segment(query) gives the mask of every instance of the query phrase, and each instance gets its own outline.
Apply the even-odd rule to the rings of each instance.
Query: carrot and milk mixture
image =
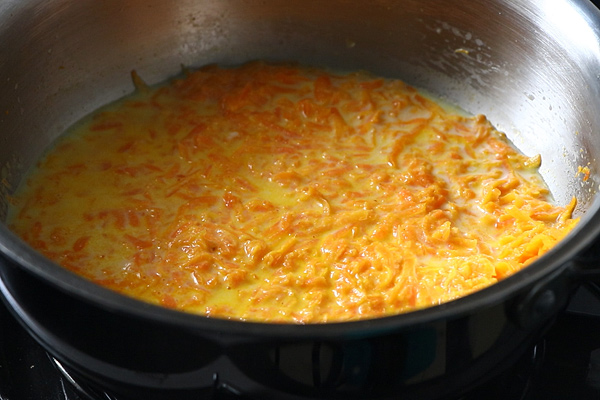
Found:
[[[521,155],[484,117],[453,114],[401,81],[375,77],[363,72],[344,74],[295,65],[274,65],[258,62],[234,68],[205,67],[154,89],[141,85],[137,93],[95,113],[72,129],[44,157],[15,196],[9,222],[12,229],[43,254],[72,271],[118,292],[160,305],[209,316],[258,321],[306,323],[351,320],[397,314],[449,301],[493,284],[536,260],[569,232],[578,221],[570,217],[575,201],[565,207],[556,206],[537,171],[541,158]]]

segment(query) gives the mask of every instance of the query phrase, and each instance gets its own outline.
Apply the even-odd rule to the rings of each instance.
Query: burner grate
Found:
[[[62,383],[64,391],[64,400],[130,400],[128,396],[126,399],[118,395],[110,394],[103,389],[99,389],[88,383],[74,376],[60,361],[48,354],[47,355],[49,360],[56,371]],[[233,387],[224,382],[220,382],[215,373],[215,385],[212,391],[208,394],[198,394],[194,396],[194,400],[251,400],[245,395]],[[65,390],[67,385],[70,390]],[[4,399],[0,395],[0,400]]]
[[[465,394],[458,400],[494,400],[498,398],[493,396],[510,390],[510,394],[500,396],[502,400],[600,400],[600,366],[600,313],[589,313],[589,307],[571,307],[569,311],[558,316],[556,323],[532,353],[528,352],[515,368],[494,380],[496,386],[479,388]],[[92,400],[129,400],[119,394],[106,393],[81,381],[77,374],[47,354],[16,322],[0,302],[0,400]],[[208,398],[212,400],[239,400],[246,397],[215,376],[213,389]],[[589,305],[595,298],[587,296],[580,299],[575,298],[573,304]],[[531,380],[527,374],[536,372]],[[194,400],[202,400],[203,396],[196,396]]]
[[[71,386],[76,390],[77,394],[81,396],[81,400],[118,400],[117,398],[105,392],[94,389],[83,383],[77,381],[65,368],[58,360],[51,356],[49,356],[52,362],[60,373]]]

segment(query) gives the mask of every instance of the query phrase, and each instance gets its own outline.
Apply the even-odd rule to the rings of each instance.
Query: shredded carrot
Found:
[[[487,287],[533,263],[567,235],[579,221],[572,216],[576,200],[565,206],[555,205],[537,172],[541,158],[522,155],[482,116],[456,115],[403,82],[375,77],[363,72],[345,74],[294,65],[275,65],[258,62],[235,68],[205,67],[157,88],[147,87],[135,73],[137,93],[84,120],[64,136],[17,192],[10,219],[11,228],[50,258],[81,275],[124,294],[167,307],[208,316],[248,320],[308,323],[361,319],[397,314],[446,302]],[[589,177],[589,171],[582,167],[577,173]]]

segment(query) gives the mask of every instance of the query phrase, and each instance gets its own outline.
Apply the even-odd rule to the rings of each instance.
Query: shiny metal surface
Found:
[[[526,154],[542,154],[542,173],[557,201],[564,205],[575,195],[579,202],[577,213],[584,216],[581,233],[564,242],[557,264],[588,244],[600,230],[597,195],[600,182],[600,34],[600,13],[588,0],[475,0],[380,0],[369,2],[349,0],[318,1],[262,0],[179,0],[167,2],[156,0],[79,0],[5,0],[0,3],[0,177],[0,215],[21,177],[58,135],[87,113],[134,90],[130,73],[134,69],[149,83],[158,83],[178,74],[183,66],[191,68],[211,63],[230,65],[256,59],[289,60],[347,70],[365,69],[381,75],[401,78],[471,112],[484,114]],[[93,292],[74,278],[35,255],[0,225],[0,246],[15,253],[18,260],[39,274],[84,295]],[[589,168],[589,179],[578,169]]]
[[[154,84],[178,73],[182,65],[192,67],[210,63],[235,64],[254,59],[294,60],[344,69],[362,68],[381,74],[400,78],[448,99],[472,113],[484,113],[527,154],[542,153],[544,176],[560,204],[577,194],[583,211],[589,207],[598,187],[597,167],[600,145],[599,87],[600,55],[598,11],[586,1],[550,0],[543,1],[379,0],[374,2],[338,1],[209,1],[109,0],[100,2],[88,0],[74,2],[66,0],[40,1],[4,0],[0,5],[0,161],[4,176],[12,185],[58,134],[88,112],[131,91],[130,71],[135,68],[145,80]],[[585,183],[577,172],[579,165],[592,168],[592,178]]]
[[[289,359],[297,366],[296,352],[307,349],[307,366],[315,366],[315,347],[323,358],[323,368],[333,366],[329,356],[363,355],[363,370],[348,367],[347,388],[361,383],[352,374],[382,365],[378,360],[389,356],[413,366],[412,352],[404,357],[388,350],[411,348],[416,323],[423,325],[452,350],[465,338],[465,325],[477,345],[468,356],[481,364],[469,364],[471,375],[486,374],[507,354],[517,353],[530,333],[514,326],[509,310],[534,283],[558,270],[594,241],[600,230],[597,194],[600,183],[600,13],[586,0],[328,0],[102,0],[0,0],[0,196],[5,201],[24,173],[60,133],[87,113],[132,91],[131,69],[151,84],[179,74],[182,65],[191,68],[209,63],[236,64],[255,59],[290,60],[342,69],[367,69],[377,74],[401,78],[473,113],[483,113],[526,154],[542,154],[542,173],[559,204],[577,196],[583,220],[577,231],[545,259],[499,284],[452,303],[392,318],[338,325],[304,326],[271,326],[205,319],[136,302],[92,285],[42,258],[0,226],[0,250],[11,265],[0,265],[0,287],[7,302],[40,342],[78,367],[103,379],[136,384],[186,387],[214,381],[214,370],[202,370],[223,347],[243,373],[254,374],[259,381],[273,378],[256,361],[253,351],[267,359],[276,345],[278,367],[287,366],[284,351],[291,347]],[[433,339],[437,363],[387,391],[422,382],[428,391],[430,380],[449,373],[454,390],[461,386],[450,367],[462,364],[446,363],[446,355]],[[136,363],[152,373],[173,368],[172,374],[161,380],[133,369]],[[353,339],[329,352],[321,343],[341,340]],[[490,316],[498,314],[497,335],[490,337]],[[394,378],[379,382],[380,373],[372,373],[379,386],[396,384]],[[225,382],[235,368],[217,367]],[[591,169],[589,179],[578,173],[579,166]],[[33,272],[37,289],[23,275]],[[251,336],[261,344],[242,347]],[[314,378],[316,372],[309,367],[301,372]],[[105,351],[113,345],[122,350],[117,354]],[[275,378],[282,392],[291,389]],[[460,361],[468,351],[452,353]],[[286,341],[300,338],[301,347]],[[178,351],[164,350],[166,341]],[[102,339],[88,344],[94,334]],[[123,338],[136,338],[123,345]],[[286,339],[273,344],[273,337]]]

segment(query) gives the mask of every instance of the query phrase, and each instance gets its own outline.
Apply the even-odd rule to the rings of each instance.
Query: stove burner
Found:
[[[54,369],[59,372],[59,377],[65,381],[64,385],[68,385],[76,395],[68,395],[66,389],[64,392],[64,400],[130,400],[106,392],[102,389],[97,389],[75,377],[60,361],[48,354],[47,355]],[[248,398],[243,393],[223,382],[219,382],[218,376],[215,373],[214,380],[215,384],[212,393],[206,396],[199,396],[196,400],[243,400]],[[9,400],[3,398],[0,393],[0,400]]]
[[[543,340],[522,356],[514,366],[497,377],[479,386],[460,397],[447,400],[480,400],[484,398],[488,400],[537,400],[533,393],[534,389],[541,377],[541,370],[544,364],[546,342]],[[88,384],[77,379],[54,357],[48,356],[60,374],[74,389],[80,398],[74,400],[125,400],[92,387]],[[215,400],[244,399],[243,394],[219,381],[215,375],[215,391],[209,398]]]
[[[600,308],[599,296],[588,295],[585,291],[580,291],[565,314],[559,315],[555,324],[539,343],[525,354],[512,368],[480,386],[469,390],[459,398],[444,400],[596,400],[600,399],[600,310],[592,310],[591,305],[595,304]],[[130,400],[122,396],[97,388],[93,383],[87,384],[73,371],[47,354],[8,313],[8,311],[0,301],[0,400],[97,400]],[[239,400],[246,397],[215,375],[213,389],[209,394],[210,400]]]
[[[484,398],[490,400],[531,400],[531,390],[539,376],[539,372],[544,360],[544,341],[527,352],[514,367],[504,373],[499,377],[478,387],[467,394],[453,400],[480,400]],[[79,397],[72,400],[124,400],[92,387],[88,384],[77,379],[55,358],[48,355],[53,365],[64,379],[66,383],[72,387]],[[243,399],[243,394],[231,388],[221,386],[215,376],[215,393],[209,398],[216,400]],[[67,396],[67,400],[72,398]]]

